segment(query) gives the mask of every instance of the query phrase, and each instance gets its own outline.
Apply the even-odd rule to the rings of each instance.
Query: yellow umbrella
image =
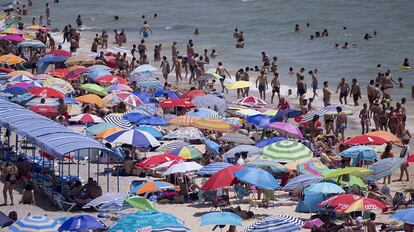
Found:
[[[98,96],[94,94],[89,94],[85,95],[75,98],[75,100],[84,103],[91,104],[95,104],[99,106],[100,107],[104,107],[106,105],[104,101]]]
[[[69,65],[73,65],[90,64],[94,64],[95,60],[89,56],[84,54],[79,54],[81,55],[76,55],[71,57],[67,59],[65,63]]]
[[[297,170],[297,165],[302,162],[294,161],[293,161],[291,162],[290,162],[284,165],[287,169],[288,168],[289,171],[292,171]]]
[[[177,126],[190,126],[196,120],[198,120],[198,117],[187,115],[183,115],[185,116],[179,116],[175,117],[170,120],[169,119],[169,123]]]
[[[190,125],[200,129],[206,129],[215,131],[220,132],[230,132],[234,130],[235,128],[230,124],[220,119],[208,118],[203,118],[205,119],[200,119],[196,120]]]
[[[68,67],[67,70],[71,71],[79,69],[86,69],[86,67],[84,66],[79,65],[75,65],[75,66]]]
[[[247,81],[237,81],[233,83],[227,85],[227,89],[235,89],[248,88],[253,87],[252,83],[251,83]]]
[[[58,78],[51,77],[42,82],[44,87],[48,87],[56,89],[66,94],[74,91],[74,89],[70,83],[62,79]]]
[[[262,113],[263,114],[269,116],[275,116],[277,114],[278,110],[273,109],[269,109]]]
[[[25,75],[31,77],[33,77],[33,74],[27,71],[23,71],[17,70],[19,71],[15,71],[8,73],[8,76],[12,76],[13,77],[21,75]]]
[[[25,28],[28,30],[48,30],[48,28],[46,27],[44,27],[40,25],[32,25]]]
[[[11,53],[6,55],[0,56],[0,63],[5,63],[3,64],[12,65],[19,64],[25,62],[25,60],[24,59]]]
[[[126,130],[118,127],[114,127],[116,128],[110,128],[103,131],[95,135],[96,140],[97,139],[101,139],[106,137],[112,134],[122,130]]]

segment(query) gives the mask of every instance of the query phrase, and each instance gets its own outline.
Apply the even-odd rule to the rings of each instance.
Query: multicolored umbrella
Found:
[[[40,41],[35,39],[30,39],[32,40],[25,40],[25,41],[18,44],[16,45],[19,47],[27,47],[39,49],[42,49],[47,47],[44,43]]]
[[[301,174],[310,174],[315,175],[322,176],[322,172],[325,172],[329,170],[330,169],[323,164],[319,162],[307,162],[305,163],[301,163],[297,165],[297,169],[296,170]]]
[[[151,202],[145,198],[138,196],[132,196],[127,198],[124,200],[132,206],[133,207],[142,210],[155,210],[155,205]]]
[[[102,118],[101,118],[98,116],[92,114],[86,113],[85,114],[81,114],[76,116],[69,119],[69,121],[76,122],[84,122],[84,123],[88,122],[95,123],[99,123],[103,122]]]
[[[303,174],[290,179],[289,181],[283,188],[283,189],[288,190],[303,189],[311,185],[318,183],[324,179],[320,176],[315,175],[311,174]]]
[[[391,175],[398,169],[399,169],[402,164],[406,162],[406,159],[402,158],[388,158],[377,161],[373,164],[368,169],[374,172],[370,175],[365,177],[365,179],[371,181],[375,181],[387,176]]]
[[[285,166],[275,161],[264,159],[256,159],[256,160],[246,163],[245,166],[249,167],[264,168],[268,168],[273,172],[277,173],[279,172],[283,172],[289,170]]]
[[[202,155],[199,151],[194,148],[190,146],[185,146],[168,152],[170,154],[175,155],[184,159],[196,159],[202,157]]]
[[[14,65],[19,64],[25,62],[25,60],[24,59],[11,53],[6,55],[0,56],[0,63],[3,63],[9,65]]]
[[[135,147],[142,147],[146,148],[151,147],[155,147],[160,146],[160,144],[154,136],[147,132],[134,129],[128,129],[130,130],[125,130],[119,131],[104,138],[108,141],[110,142],[117,143],[129,144]]]
[[[213,225],[233,225],[242,226],[241,221],[241,217],[240,217],[236,214],[229,212],[211,212],[201,216],[200,221],[200,226]]]
[[[139,195],[144,194],[150,192],[157,192],[167,190],[176,190],[176,186],[170,183],[163,181],[147,181],[149,182],[145,182],[133,188],[130,192]]]
[[[112,94],[121,101],[128,105],[135,107],[139,107],[138,106],[143,103],[142,102],[137,96],[131,93],[127,92],[119,91],[112,92]]]
[[[233,104],[244,105],[244,106],[253,107],[263,107],[269,105],[265,101],[259,98],[257,98],[253,96],[248,96],[243,98],[236,100],[238,101],[233,102]]]
[[[165,141],[161,146],[156,149],[156,151],[164,152],[168,152],[168,151],[176,149],[181,147],[191,145],[188,143],[183,141],[177,140],[173,141]]]
[[[92,135],[96,135],[108,129],[113,128],[117,128],[118,126],[114,124],[104,122],[104,123],[97,124],[86,128],[86,132],[92,134]]]
[[[125,129],[117,127],[112,127],[114,128],[109,128],[100,132],[95,135],[95,138],[98,139],[102,139],[110,135]]]
[[[192,108],[196,106],[192,104],[191,101],[190,101],[183,99],[168,99],[159,103],[159,107],[168,108],[179,107],[188,108]]]
[[[219,114],[223,115],[227,109],[227,105],[225,100],[216,96],[210,94],[208,95],[202,96],[198,96],[194,97],[192,101],[191,101],[198,109],[202,108],[206,108],[215,109]]]
[[[234,175],[235,172],[239,170],[247,168],[248,167],[237,165],[233,165],[222,169],[211,176],[201,188],[203,190],[211,190],[231,186],[237,183],[238,183],[238,181]]]
[[[195,139],[200,139],[204,138],[204,136],[202,132],[198,129],[193,127],[181,127],[183,128],[178,128],[178,129],[164,136],[164,138],[171,139],[188,139],[186,140]]]
[[[154,167],[163,163],[175,160],[178,161],[184,161],[184,159],[180,157],[174,155],[166,154],[158,154],[160,155],[155,155],[145,159],[136,164],[137,167]]]
[[[184,173],[195,172],[201,169],[202,167],[201,165],[195,162],[180,162],[178,163],[173,165],[166,170],[163,174],[163,176],[165,176],[178,173]]]
[[[251,145],[255,143],[256,142],[247,136],[242,134],[234,133],[225,133],[221,138],[220,136],[220,140],[231,142],[238,144],[249,144]]]
[[[59,98],[63,99],[65,96],[63,95],[65,94],[60,91],[52,88],[46,87],[37,87],[39,88],[35,88],[28,91],[28,93],[33,95],[45,98]]]
[[[280,141],[269,145],[263,148],[261,156],[267,158],[280,162],[286,163],[294,161],[301,161],[303,162],[311,160],[313,156],[313,152],[308,148],[304,144],[293,141],[286,140],[284,141]]]
[[[243,182],[256,186],[257,188],[264,189],[272,189],[272,190],[280,188],[280,186],[278,182],[270,173],[259,168],[247,167],[247,168],[239,170],[235,172],[234,171],[234,175],[239,181]]]
[[[67,94],[74,91],[74,89],[71,84],[64,80],[63,79],[55,78],[52,77],[44,81],[43,84],[44,87],[48,87],[56,89],[60,91],[65,94]]]
[[[197,127],[195,128],[210,130],[220,132],[229,132],[234,131],[235,128],[230,124],[225,122],[224,121],[220,119],[204,118],[205,119],[201,119],[195,120],[192,124],[192,126]]]
[[[10,82],[31,82],[33,81],[32,77],[34,76],[30,76],[23,74],[19,75],[16,75],[9,79],[7,80]]]
[[[169,123],[176,126],[190,126],[194,121],[198,119],[197,117],[188,115],[184,115],[182,116],[177,116],[168,121],[170,122]]]
[[[253,224],[249,226],[246,230],[246,232],[262,232],[267,231],[294,232],[299,231],[301,230],[303,225],[303,221],[291,216],[287,215],[278,215],[274,216],[270,216],[260,220]]]
[[[26,34],[26,32],[22,30],[18,29],[14,27],[10,27],[6,29],[1,31],[2,34],[18,35],[22,35]]]
[[[267,127],[275,130],[285,137],[289,137],[299,139],[303,139],[303,136],[301,130],[297,127],[291,124],[283,122],[275,122],[267,124]]]
[[[213,162],[215,163],[211,163],[205,166],[197,172],[197,175],[202,176],[210,176],[216,173],[221,170],[230,166],[234,166],[232,164],[223,162]]]
[[[88,83],[90,84],[84,84],[80,86],[80,88],[90,93],[96,94],[100,96],[106,96],[108,94],[106,89],[103,87],[96,84],[92,84]]]
[[[357,211],[365,211],[380,210],[384,210],[388,208],[386,205],[376,199],[368,198],[359,195],[351,194],[340,194],[331,197],[321,202],[318,206],[326,206],[335,207],[335,211],[339,213],[349,213]]]
[[[53,219],[48,216],[34,215],[30,215],[16,221],[15,223],[8,227],[8,230],[14,232],[41,232],[58,231],[59,225],[57,221]]]

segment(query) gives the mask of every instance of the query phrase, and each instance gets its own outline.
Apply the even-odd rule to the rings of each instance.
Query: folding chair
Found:
[[[235,191],[238,204],[246,197],[248,197],[251,193],[252,195],[252,190],[248,189],[247,189],[241,185],[239,184],[238,184],[234,186],[234,189]]]
[[[76,203],[72,202],[68,202],[64,200],[64,199],[61,195],[57,194],[54,195],[54,200],[57,205],[61,210],[69,212],[76,206]]]

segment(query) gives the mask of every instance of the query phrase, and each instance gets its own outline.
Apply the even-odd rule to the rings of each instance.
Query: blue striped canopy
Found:
[[[324,178],[322,177],[317,175],[309,174],[303,174],[290,179],[289,181],[283,188],[283,189],[288,190],[293,190],[299,188],[303,189],[308,186],[319,182]]]
[[[145,131],[149,133],[154,136],[154,137],[158,139],[162,139],[163,137],[163,136],[156,128],[149,126],[140,126],[136,128],[138,130]]]
[[[197,172],[197,175],[202,176],[209,176],[214,174],[222,169],[226,168],[227,167],[232,166],[232,164],[224,162],[215,162],[210,164],[209,164],[206,166],[205,166]]]
[[[263,140],[260,141],[255,144],[256,147],[262,148],[273,143],[275,143],[281,141],[286,140],[286,138],[280,137],[273,137]]]
[[[291,216],[287,215],[275,215],[277,216],[273,216],[267,217],[249,226],[246,230],[246,232],[266,232],[270,231],[285,232],[294,232],[299,231],[301,230],[303,225],[303,221]]]
[[[57,221],[53,219],[48,216],[35,215],[25,216],[24,218],[17,221],[15,223],[8,227],[9,230],[13,232],[28,232],[53,231],[58,231],[59,225]]]
[[[390,175],[395,171],[405,162],[406,162],[406,159],[402,158],[388,158],[377,161],[369,167],[369,170],[375,171],[370,175],[364,178],[367,180],[370,181],[375,181]]]

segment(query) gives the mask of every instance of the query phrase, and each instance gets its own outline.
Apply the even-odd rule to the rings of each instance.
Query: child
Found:
[[[27,184],[24,189],[22,193],[22,198],[20,202],[22,204],[30,204],[35,205],[35,200],[34,196],[33,187],[29,184]]]
[[[402,81],[402,78],[398,78],[398,83],[400,88],[404,88],[404,85]]]

